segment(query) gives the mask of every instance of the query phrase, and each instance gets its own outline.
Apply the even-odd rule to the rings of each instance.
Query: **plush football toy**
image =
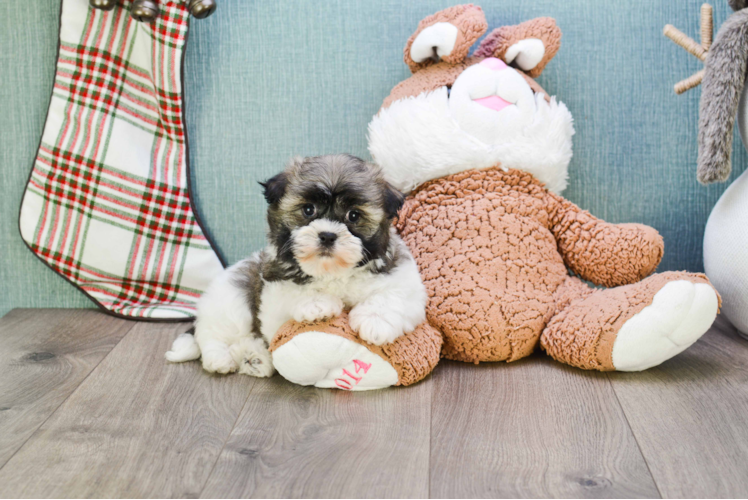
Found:
[[[610,224],[596,218],[559,195],[567,184],[567,169],[572,153],[573,118],[564,105],[549,96],[535,80],[559,49],[561,33],[552,18],[539,18],[518,25],[498,28],[488,35],[469,58],[468,49],[488,28],[480,7],[464,5],[449,8],[423,20],[406,44],[404,58],[414,75],[394,87],[369,126],[370,152],[391,183],[409,194],[396,225],[417,261],[429,294],[427,321],[444,335],[443,357],[468,362],[519,360],[540,346],[556,360],[582,369],[639,371],[655,366],[685,350],[709,328],[718,313],[719,297],[704,275],[673,271],[651,276],[663,254],[663,240],[654,229],[638,224]],[[308,354],[307,364],[313,365],[316,354]],[[613,288],[593,288],[584,281]],[[289,333],[299,326],[287,325]]]

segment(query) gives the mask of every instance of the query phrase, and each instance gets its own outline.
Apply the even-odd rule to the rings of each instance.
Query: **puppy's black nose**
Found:
[[[336,234],[332,232],[322,232],[318,235],[322,246],[328,248],[333,246],[337,238]]]

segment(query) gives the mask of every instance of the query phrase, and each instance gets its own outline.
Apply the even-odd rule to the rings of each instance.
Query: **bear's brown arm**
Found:
[[[548,202],[550,209],[550,228],[557,242],[558,248],[567,267],[580,277],[595,284],[609,287],[625,285],[639,281],[653,272],[662,258],[664,246],[663,239],[655,229],[641,224],[612,224],[599,219],[565,199],[552,193],[548,193]]]

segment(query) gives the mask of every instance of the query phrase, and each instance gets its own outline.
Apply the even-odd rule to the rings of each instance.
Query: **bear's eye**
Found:
[[[308,218],[313,217],[316,213],[316,208],[314,204],[309,203],[304,205],[303,204],[302,211],[304,216]]]
[[[361,214],[358,210],[352,210],[348,212],[346,217],[349,222],[354,223],[358,222],[360,220]]]

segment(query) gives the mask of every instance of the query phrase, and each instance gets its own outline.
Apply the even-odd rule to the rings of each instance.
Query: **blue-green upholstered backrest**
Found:
[[[219,9],[211,19],[193,22],[186,58],[186,103],[194,192],[199,213],[230,263],[262,246],[264,238],[264,202],[257,182],[277,172],[291,155],[347,152],[368,158],[365,127],[392,87],[410,74],[402,59],[402,47],[420,19],[454,2],[425,0],[319,1],[219,0]],[[661,35],[664,24],[670,23],[696,38],[701,0],[633,0],[625,3],[584,0],[486,0],[481,3],[491,28],[540,16],[554,16],[564,34],[561,50],[539,79],[544,88],[565,102],[575,117],[576,131],[567,197],[598,216],[613,222],[629,221],[650,224],[663,234],[667,248],[660,269],[702,270],[701,244],[706,217],[726,185],[700,187],[695,178],[696,143],[699,88],[679,97],[671,91],[674,83],[700,69],[701,63]],[[52,0],[0,1],[0,231],[0,315],[13,307],[78,307],[91,305],[83,295],[49,270],[24,247],[17,230],[17,208],[42,129],[52,83],[56,49],[59,2]],[[744,170],[747,156],[736,140],[733,177]],[[715,22],[720,25],[729,14],[726,0],[715,0]]]

